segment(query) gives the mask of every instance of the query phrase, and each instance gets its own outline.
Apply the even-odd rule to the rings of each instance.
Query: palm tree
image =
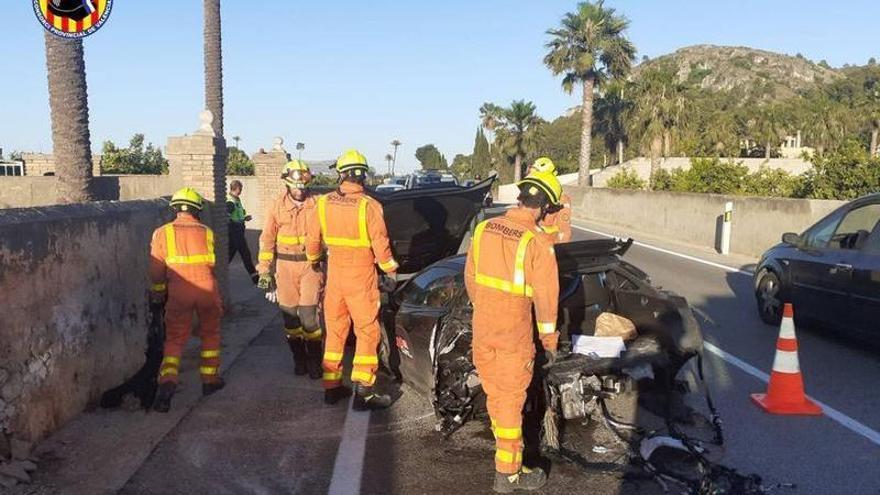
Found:
[[[644,71],[635,86],[636,95],[633,110],[632,129],[634,133],[642,136],[642,144],[649,147],[651,163],[651,188],[660,165],[660,158],[664,151],[664,143],[670,143],[672,132],[679,120],[684,104],[683,87],[678,81],[675,73],[667,69],[652,69]]]
[[[576,12],[568,13],[564,16],[558,29],[547,30],[552,39],[545,45],[549,50],[543,61],[555,75],[563,75],[562,86],[570,94],[578,83],[582,85],[582,123],[579,165],[579,184],[586,185],[589,178],[594,91],[597,84],[609,78],[622,78],[630,71],[635,55],[635,47],[623,34],[630,22],[623,16],[617,15],[615,9],[605,7],[603,0],[579,3]]]
[[[53,152],[58,182],[57,186],[58,202],[64,204],[88,202],[94,199],[91,189],[92,177],[92,160],[89,125],[88,98],[82,40],[65,39],[45,31],[45,40],[50,110],[52,125]]]
[[[298,159],[302,160],[302,153],[305,148],[305,143],[299,142],[297,142],[295,147],[298,152]]]
[[[392,163],[394,159],[394,157],[390,154],[385,154],[385,159],[387,163],[388,174],[392,176]]]
[[[240,149],[239,147],[239,143],[241,139],[241,137],[237,135],[232,137],[233,142],[235,143],[235,147],[236,149]]]
[[[480,109],[482,125],[495,133],[495,145],[503,151],[513,155],[514,159],[514,181],[518,182],[522,175],[522,165],[526,155],[528,146],[542,120],[536,114],[536,107],[534,103],[523,100],[512,101],[511,107],[503,108],[491,103],[485,103]]]
[[[391,142],[391,144],[394,148],[391,169],[391,173],[392,177],[395,173],[396,163],[396,158],[398,149],[402,144],[402,142],[396,139]]]
[[[633,107],[633,102],[625,98],[627,83],[620,81],[615,81],[608,85],[602,93],[596,103],[596,121],[605,138],[605,143],[608,149],[614,149],[616,153],[616,163],[621,164],[624,160],[624,146],[627,138],[626,125],[626,117]]]
[[[220,0],[204,0],[204,54],[205,76],[205,92],[206,108],[212,112],[214,119],[212,125],[216,135],[222,137],[224,132],[223,93],[222,46]]]

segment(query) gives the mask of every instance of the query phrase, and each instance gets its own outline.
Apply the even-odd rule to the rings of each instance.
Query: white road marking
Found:
[[[330,495],[359,495],[362,476],[367,434],[371,415],[370,411],[360,412],[353,411],[349,403],[341,440],[335,461],[331,482],[328,493]]]
[[[813,401],[821,407],[825,415],[842,426],[872,442],[880,447],[880,433],[863,424],[817,399],[810,397]],[[765,383],[769,383],[769,375],[739,358],[708,342],[704,342],[704,349],[721,358],[726,362]],[[718,268],[728,272],[753,276],[755,272],[739,269],[650,245],[634,241],[635,245],[694,262]],[[573,228],[611,238],[616,238],[617,236],[571,224]]]
[[[810,395],[810,399],[820,406],[826,416],[846,428],[870,441],[876,445],[880,446],[880,433],[863,424],[815,398]],[[741,370],[765,383],[769,383],[769,375],[763,372],[751,365],[708,342],[704,342],[704,349],[716,355],[725,361]]]
[[[634,244],[641,247],[702,264],[718,268],[731,273],[739,273],[744,275],[753,276],[755,272],[748,270],[740,269],[717,263],[692,256],[676,252],[648,244],[636,241]],[[617,238],[617,236],[572,224],[572,228],[610,238]]]

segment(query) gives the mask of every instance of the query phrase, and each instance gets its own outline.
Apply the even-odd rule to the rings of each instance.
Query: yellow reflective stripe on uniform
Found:
[[[164,357],[162,363],[163,365],[168,364],[174,365],[176,366],[180,364],[180,358],[171,356],[167,356],[169,357]]]
[[[379,262],[379,267],[385,272],[393,271],[397,269],[399,266],[395,259],[391,258],[388,262],[383,263]]]
[[[293,337],[299,337],[304,335],[304,330],[301,326],[296,328],[285,328],[285,331],[288,336]]]
[[[179,373],[177,368],[175,367],[164,367],[166,368],[162,368],[160,372],[160,376],[174,375],[178,375]]]
[[[300,245],[305,244],[306,236],[287,236],[278,234],[277,239],[277,243],[284,245]]]
[[[275,255],[271,252],[260,252],[258,257],[259,261],[270,261],[274,260]]]
[[[199,368],[200,374],[205,375],[216,375],[218,371],[218,367],[203,366]]]
[[[165,260],[167,264],[214,264],[216,261],[214,253],[214,232],[210,229],[206,228],[206,243],[208,252],[207,254],[187,256],[177,256],[175,231],[173,225],[169,224],[165,228],[167,256]]]
[[[324,372],[323,375],[323,380],[328,381],[334,381],[341,380],[344,373],[340,372]]]
[[[376,377],[373,373],[355,370],[356,371],[352,371],[351,377],[353,381],[358,381],[365,382],[369,384],[374,383]]]
[[[522,438],[522,431],[521,427],[511,428],[506,428],[494,426],[494,432],[497,438],[509,440],[516,440]]]
[[[556,329],[555,323],[545,322],[540,322],[537,324],[538,328],[538,332],[543,335],[555,333]]]
[[[326,202],[326,196],[321,196],[318,200],[318,213],[321,230],[324,239],[324,243],[328,246],[359,247],[369,247],[371,246],[367,228],[367,212],[368,200],[362,197],[359,203],[358,225],[359,233],[359,238],[353,239],[328,236],[327,225]],[[314,259],[309,260],[314,262]]]
[[[323,361],[339,362],[341,361],[343,357],[343,353],[331,352],[324,352]]]
[[[313,255],[311,255],[307,253],[306,255],[307,261],[313,262],[321,260],[323,256],[321,253]]]
[[[522,455],[521,452],[512,452],[501,449],[496,450],[496,460],[507,463],[520,463],[522,459]]]
[[[368,248],[371,245],[367,228],[367,217],[368,201],[365,197],[360,199],[358,220],[359,224],[359,241]]]
[[[559,227],[555,225],[551,225],[549,226],[543,226],[542,229],[545,233],[551,234],[558,233],[559,231]]]
[[[480,273],[479,267],[480,249],[483,233],[488,222],[488,220],[476,226],[473,243],[475,270],[475,282],[480,285],[486,286],[501,291],[518,295],[533,296],[533,288],[525,283],[525,258],[529,242],[536,236],[530,231],[525,231],[519,242],[516,253],[514,267],[513,281],[505,280]]]
[[[151,290],[154,292],[163,292],[167,290],[167,284],[165,283],[157,283],[151,285]]]
[[[378,364],[378,357],[374,355],[372,356],[355,356],[353,360],[353,365],[374,365]]]
[[[206,351],[201,351],[201,357],[206,359],[211,358],[215,358],[220,356],[220,350],[204,350]]]
[[[311,341],[320,340],[322,336],[323,332],[321,328],[319,328],[311,332],[305,331],[304,332],[304,338],[307,340]]]

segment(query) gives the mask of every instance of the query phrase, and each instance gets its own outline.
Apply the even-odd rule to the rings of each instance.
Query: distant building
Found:
[[[780,147],[780,152],[781,158],[793,159],[797,159],[802,157],[805,152],[808,155],[813,155],[816,151],[812,148],[802,146],[801,131],[798,131],[796,136],[787,136]]]

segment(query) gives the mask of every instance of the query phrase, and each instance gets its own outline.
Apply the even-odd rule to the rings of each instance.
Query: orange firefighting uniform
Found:
[[[180,212],[175,220],[155,230],[152,237],[149,273],[152,292],[161,293],[167,291],[167,300],[165,308],[166,338],[164,348],[164,358],[160,368],[159,383],[177,382],[181,355],[190,334],[193,312],[198,313],[201,344],[201,358],[200,375],[204,383],[215,383],[219,381],[220,351],[221,347],[220,326],[223,310],[222,300],[213,271],[215,262],[214,239],[213,231],[190,214]]]
[[[555,244],[570,242],[572,237],[571,218],[571,199],[567,194],[563,193],[560,199],[563,207],[558,211],[547,214],[541,222],[540,225],[544,232],[551,235]]]
[[[336,191],[317,198],[316,221],[309,224],[306,251],[310,260],[320,260],[322,240],[327,247],[327,282],[324,298],[324,313],[326,328],[323,385],[326,390],[341,386],[344,345],[352,323],[357,340],[351,380],[370,387],[375,383],[378,364],[377,350],[380,339],[378,316],[380,301],[375,263],[386,273],[393,273],[399,268],[391,252],[381,203],[365,195],[362,185],[344,181]]]
[[[318,305],[320,292],[323,282],[323,273],[314,269],[312,263],[307,260],[305,247],[308,224],[317,221],[315,215],[316,201],[314,197],[308,194],[302,202],[296,201],[286,191],[275,200],[267,211],[265,225],[260,237],[260,247],[258,271],[261,275],[270,272],[272,261],[276,262],[275,279],[277,287],[278,302],[283,314],[286,334],[290,338],[303,338],[309,341],[321,341],[322,333],[319,323],[313,318],[305,319],[314,321],[303,321],[297,314],[297,307],[313,307]]]
[[[532,306],[534,306],[539,335],[544,349],[556,351],[558,340],[556,329],[559,287],[557,263],[551,241],[536,224],[530,213],[520,207],[507,212],[504,216],[485,221],[477,226],[467,257],[465,272],[466,289],[473,304],[473,360],[487,396],[487,406],[496,440],[496,469],[498,473],[512,474],[520,471],[522,460],[522,411],[532,376],[535,350],[532,325]]]

